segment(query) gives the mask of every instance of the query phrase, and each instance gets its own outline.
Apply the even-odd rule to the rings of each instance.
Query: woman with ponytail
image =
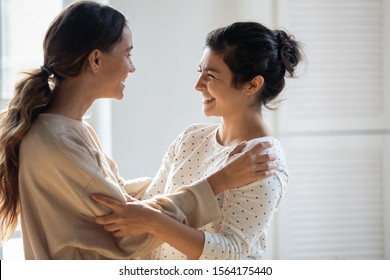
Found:
[[[120,177],[115,163],[102,150],[97,135],[82,117],[95,100],[102,98],[122,99],[127,75],[136,71],[131,60],[132,34],[123,14],[113,8],[90,1],[81,1],[67,7],[54,19],[44,38],[44,66],[30,72],[17,84],[8,108],[0,117],[0,204],[1,240],[5,241],[12,235],[20,216],[25,255],[26,259],[122,259],[143,258],[161,243],[157,238],[149,234],[116,238],[94,222],[94,217],[108,213],[109,209],[92,201],[90,197],[93,192],[108,195],[127,205],[133,214],[149,220],[166,216],[186,225],[200,227],[217,217],[209,213],[219,211],[215,195],[227,189],[240,186],[271,174],[273,169],[262,163],[269,161],[270,157],[261,156],[258,152],[268,145],[259,145],[248,152],[240,153],[243,143],[232,150],[230,159],[221,169],[179,189],[174,193],[162,196],[156,196],[144,201],[138,201],[149,181],[126,181]]]
[[[170,219],[159,220],[154,223],[145,223],[145,232],[151,233],[167,242],[151,254],[153,259],[261,259],[266,249],[266,236],[271,220],[281,201],[288,179],[288,173],[281,143],[273,137],[262,116],[263,107],[270,107],[269,103],[277,99],[285,84],[285,77],[293,77],[295,69],[301,59],[302,53],[300,45],[292,36],[281,30],[271,30],[257,22],[239,22],[217,29],[208,34],[203,55],[199,65],[199,78],[194,88],[202,94],[203,112],[206,116],[221,116],[221,124],[196,124],[189,127],[175,140],[169,148],[160,171],[143,197],[148,198],[158,193],[171,193],[176,191],[181,184],[188,184],[217,170],[227,157],[227,152],[236,144],[244,140],[247,144],[246,149],[260,143],[271,142],[272,147],[262,152],[276,155],[275,172],[271,177],[260,179],[238,189],[226,190],[217,196],[220,212],[218,219],[199,229],[192,228]],[[113,210],[112,214],[97,218],[96,222],[103,225],[117,237],[126,236],[135,232],[134,225],[138,220],[126,205],[106,197],[98,196],[97,201]]]

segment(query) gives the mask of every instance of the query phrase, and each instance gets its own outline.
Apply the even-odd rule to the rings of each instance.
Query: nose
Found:
[[[135,72],[136,69],[132,63],[131,63],[129,68],[129,72],[131,73]]]
[[[131,73],[135,72],[136,69],[131,59],[129,61],[129,72]]]
[[[205,89],[205,87],[203,79],[203,75],[201,73],[195,85],[195,90],[197,91],[201,91]]]

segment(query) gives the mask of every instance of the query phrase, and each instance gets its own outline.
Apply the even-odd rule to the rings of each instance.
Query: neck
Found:
[[[46,112],[50,113],[63,115],[76,120],[81,120],[86,112],[90,107],[94,100],[91,96],[88,86],[84,83],[75,82],[73,78],[68,80],[64,80],[56,90],[53,99],[50,104]]]
[[[233,117],[227,118],[222,116],[221,126],[218,132],[217,137],[218,142],[223,145],[226,146],[236,145],[237,144],[244,140],[247,141],[257,138],[271,135],[269,130],[260,112],[251,112],[251,113]]]

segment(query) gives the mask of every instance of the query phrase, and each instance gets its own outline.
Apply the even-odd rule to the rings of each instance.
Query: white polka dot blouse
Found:
[[[262,153],[273,153],[277,158],[276,162],[277,166],[275,174],[269,178],[258,180],[243,187],[223,192],[216,197],[221,210],[220,218],[202,228],[205,235],[205,243],[200,259],[261,259],[266,249],[266,235],[273,216],[278,207],[288,180],[288,174],[283,150],[279,141],[272,137],[264,137],[248,141],[245,150],[249,149],[259,142],[270,141],[273,146]],[[221,146],[215,138],[220,124],[194,124],[189,127],[172,142],[164,158],[158,173],[152,183],[143,196],[143,199],[148,199],[155,195],[174,192],[184,185],[188,185],[213,173],[222,166],[233,146]],[[152,259],[186,259],[184,255],[168,244],[163,244],[153,252]]]

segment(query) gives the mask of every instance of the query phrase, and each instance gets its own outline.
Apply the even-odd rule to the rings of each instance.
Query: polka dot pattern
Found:
[[[245,149],[249,149],[259,142],[272,141],[273,147],[263,152],[277,155],[277,173],[271,177],[257,181],[237,189],[226,191],[216,197],[221,210],[221,218],[207,225],[202,229],[206,237],[201,259],[261,259],[266,247],[266,234],[274,213],[277,209],[284,192],[288,177],[284,154],[279,141],[271,137],[249,140]],[[159,194],[174,192],[184,185],[188,185],[218,170],[224,163],[228,154],[233,148],[220,145],[216,140],[216,134],[219,128],[219,124],[196,124],[187,128],[170,146],[163,160],[160,170],[142,198],[147,199]],[[151,256],[155,259],[185,259],[186,257],[168,244],[162,244]]]

